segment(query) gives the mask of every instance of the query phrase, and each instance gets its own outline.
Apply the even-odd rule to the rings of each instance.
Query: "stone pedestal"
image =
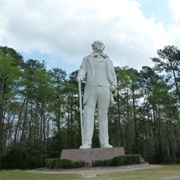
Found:
[[[63,149],[61,153],[61,159],[67,159],[75,161],[84,161],[90,165],[92,164],[92,161],[99,160],[103,160],[110,159],[116,156],[123,155],[125,155],[124,151],[124,147],[115,147],[111,148],[101,148],[83,149]]]

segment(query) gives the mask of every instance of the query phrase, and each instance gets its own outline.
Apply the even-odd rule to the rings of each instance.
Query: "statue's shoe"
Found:
[[[102,147],[100,148],[112,148],[113,146],[109,144],[105,144],[100,146]]]
[[[91,145],[85,144],[84,144],[80,146],[80,149],[91,149]]]

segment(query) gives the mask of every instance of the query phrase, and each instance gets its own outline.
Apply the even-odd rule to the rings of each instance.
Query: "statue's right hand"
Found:
[[[82,76],[78,76],[77,79],[78,82],[82,82],[83,78]]]

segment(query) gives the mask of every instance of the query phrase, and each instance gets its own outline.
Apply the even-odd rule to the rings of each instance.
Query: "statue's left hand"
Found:
[[[113,85],[109,86],[110,91],[113,91],[117,88]]]
[[[82,76],[78,76],[77,79],[78,82],[82,82],[83,78]]]

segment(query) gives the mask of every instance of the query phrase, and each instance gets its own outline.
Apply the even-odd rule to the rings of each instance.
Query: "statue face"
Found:
[[[100,41],[95,41],[92,45],[94,51],[98,51],[102,52],[105,48],[104,44]]]

